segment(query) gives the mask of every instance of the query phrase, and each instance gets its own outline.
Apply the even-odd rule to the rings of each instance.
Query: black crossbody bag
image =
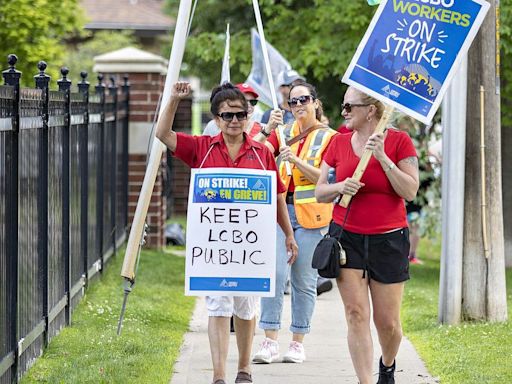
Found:
[[[330,235],[331,229],[331,225],[334,223],[332,219],[327,234],[323,237],[317,245],[314,251],[312,261],[312,267],[318,270],[318,274],[322,277],[327,278],[337,278],[340,273],[340,266],[346,264],[346,253],[339,241],[343,233],[345,225],[352,201],[351,201],[347,209],[339,237],[334,237]]]

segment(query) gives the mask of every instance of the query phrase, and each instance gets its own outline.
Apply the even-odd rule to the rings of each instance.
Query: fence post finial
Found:
[[[104,75],[100,73],[97,75],[98,83],[95,87],[96,93],[100,95],[102,96],[100,97],[104,97],[106,85],[103,83]]]
[[[114,76],[110,76],[110,83],[111,83],[108,88],[109,88],[109,94],[112,95],[116,95],[118,87],[116,85],[115,78]]]
[[[16,55],[14,54],[9,54],[7,58],[8,58],[8,63],[10,68],[2,72],[2,75],[4,79],[4,83],[7,85],[14,86],[19,86],[21,76],[21,72],[15,69],[15,65],[18,59]]]
[[[80,92],[88,95],[89,89],[89,82],[86,81],[88,74],[86,71],[82,71],[80,72],[81,82],[77,84],[79,91]]]
[[[100,73],[97,75],[98,85],[99,86],[103,86],[103,87],[105,86],[103,82],[104,76],[102,73]]]
[[[68,79],[67,78],[68,72],[69,74],[69,69],[66,67],[62,67],[60,70],[62,77],[62,78],[57,81],[58,86],[60,91],[66,91],[70,90],[72,82]]]
[[[44,61],[40,61],[37,65],[38,69],[40,70],[39,74],[34,76],[35,84],[36,84],[36,88],[43,89],[47,89],[49,86],[49,82],[51,78],[49,75],[45,74],[45,71],[47,67],[47,63]]]

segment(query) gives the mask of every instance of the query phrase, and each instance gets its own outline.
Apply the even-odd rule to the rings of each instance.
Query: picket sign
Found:
[[[382,0],[342,80],[345,83],[379,100],[387,106],[397,109],[424,123],[429,124],[438,108],[463,57],[468,50],[481,25],[490,6],[486,0],[424,0],[420,1],[406,0]],[[353,177],[359,181],[370,159],[363,155]],[[350,201],[350,197],[343,196],[340,204],[344,206]],[[383,118],[390,118],[385,114]]]
[[[276,223],[269,224],[269,218],[275,218],[277,213],[276,195],[277,183],[277,172],[257,169],[223,168],[201,168],[191,170],[191,174],[187,214],[187,224],[185,282],[185,294],[193,296],[252,296],[273,297],[275,293],[276,247]]]
[[[153,141],[147,167],[136,208],[134,217],[129,236],[121,273],[121,276],[131,281],[135,279],[135,267],[137,256],[144,230],[144,225],[151,197],[162,156],[162,152],[166,147],[153,135]],[[191,4],[191,0],[181,0],[179,8],[178,15],[165,83],[159,115],[160,116],[169,100],[172,87],[178,79],[184,52],[187,35],[187,28],[190,15]]]

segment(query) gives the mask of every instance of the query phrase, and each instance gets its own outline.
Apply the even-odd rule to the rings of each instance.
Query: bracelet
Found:
[[[271,134],[271,132],[267,132],[263,126],[260,131],[260,133],[264,136],[268,138]]]
[[[383,171],[386,173],[386,174],[390,172],[391,170],[395,168],[395,165],[393,162],[387,166],[389,167]]]

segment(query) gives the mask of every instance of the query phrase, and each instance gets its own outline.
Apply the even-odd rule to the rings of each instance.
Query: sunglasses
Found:
[[[218,116],[222,118],[222,120],[227,122],[231,122],[235,116],[239,122],[247,119],[248,114],[245,110],[240,112],[227,112],[219,113]]]
[[[247,100],[250,105],[254,107],[255,106],[257,105],[258,101],[257,99],[250,99],[252,100]]]
[[[359,104],[343,103],[345,104],[341,104],[341,111],[346,110],[346,112],[350,113],[353,107],[359,107],[368,106],[371,104]]]
[[[295,97],[288,100],[288,104],[292,107],[297,106],[297,105],[299,101],[301,105],[306,105],[315,100],[315,98],[311,95],[305,95],[303,96]]]

